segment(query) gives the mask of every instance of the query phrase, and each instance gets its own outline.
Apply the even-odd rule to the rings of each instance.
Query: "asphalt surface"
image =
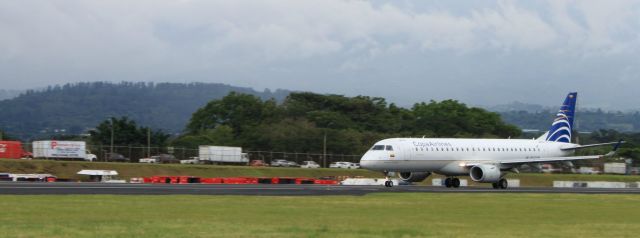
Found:
[[[381,186],[353,186],[331,185],[271,185],[267,184],[251,185],[211,184],[120,184],[60,182],[56,183],[14,182],[0,182],[0,194],[27,195],[59,195],[82,194],[146,195],[176,195],[180,194],[201,195],[251,195],[274,196],[308,196],[331,195],[343,195],[358,196],[373,193],[399,192],[428,193],[563,193],[586,194],[640,194],[640,188],[617,188],[613,189],[597,188],[566,188],[532,187],[510,188],[503,190],[498,190],[486,187],[469,187],[451,188],[428,186],[396,186],[392,188],[388,188]]]

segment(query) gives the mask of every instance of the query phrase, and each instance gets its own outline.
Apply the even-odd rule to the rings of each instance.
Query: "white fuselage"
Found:
[[[571,148],[577,146],[576,144],[536,140],[516,139],[449,139],[427,138],[392,138],[377,142],[362,158],[360,162],[362,168],[378,171],[397,172],[433,172],[445,175],[464,175],[470,173],[467,164],[480,163],[498,163],[504,161],[568,156],[572,154],[573,150],[560,150],[564,148]],[[505,170],[511,167],[500,167]]]

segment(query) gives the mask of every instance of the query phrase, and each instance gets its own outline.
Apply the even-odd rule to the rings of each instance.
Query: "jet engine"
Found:
[[[499,181],[501,176],[501,172],[499,167],[497,165],[487,164],[482,164],[471,167],[469,174],[472,180],[478,182],[486,182],[495,183]]]
[[[429,172],[401,172],[400,171],[399,176],[402,181],[411,183],[414,182],[421,182],[425,180],[431,173]]]

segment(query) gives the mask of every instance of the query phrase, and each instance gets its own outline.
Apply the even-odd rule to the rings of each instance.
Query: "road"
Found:
[[[505,190],[497,190],[486,187],[471,187],[451,188],[427,186],[398,186],[391,188],[386,188],[382,186],[352,186],[330,185],[262,185],[202,184],[116,184],[94,183],[41,183],[19,182],[0,182],[0,194],[27,195],[57,195],[80,194],[107,194],[130,195],[176,195],[180,194],[203,195],[253,195],[276,196],[307,196],[330,195],[345,195],[358,196],[373,193],[398,192],[431,193],[566,193],[589,194],[640,194],[640,188],[618,189],[591,188],[559,188],[541,187],[509,188]]]

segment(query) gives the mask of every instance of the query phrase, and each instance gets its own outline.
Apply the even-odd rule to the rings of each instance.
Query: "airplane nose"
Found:
[[[371,162],[371,155],[369,153],[365,153],[361,158],[360,163],[360,167],[365,169],[370,168]]]

